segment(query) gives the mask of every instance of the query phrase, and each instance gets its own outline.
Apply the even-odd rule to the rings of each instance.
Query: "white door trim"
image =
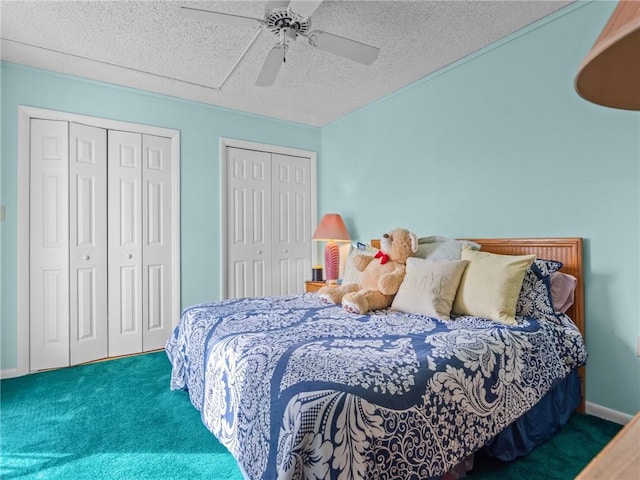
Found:
[[[317,152],[282,146],[252,142],[243,140],[220,137],[220,206],[220,239],[221,243],[220,272],[220,298],[224,299],[228,297],[226,273],[228,248],[227,239],[225,232],[227,227],[227,198],[226,169],[227,157],[226,153],[227,147],[231,147],[302,157],[310,158],[311,168],[311,233],[315,230],[317,223]],[[312,248],[312,265],[316,265],[318,261],[317,249]]]
[[[180,261],[180,131],[178,130],[120,121],[20,105],[18,109],[18,147],[17,238],[17,361],[16,369],[2,370],[2,378],[29,374],[29,236],[29,158],[30,122],[32,118],[73,122],[113,130],[135,131],[140,133],[167,137],[171,139],[172,169],[172,217],[175,221],[172,233],[172,276],[171,283],[173,312],[172,310],[173,326],[177,325],[180,315],[181,304]]]

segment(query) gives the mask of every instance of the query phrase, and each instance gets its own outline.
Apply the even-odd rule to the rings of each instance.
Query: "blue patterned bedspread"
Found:
[[[427,479],[440,477],[533,406],[554,383],[585,362],[586,353],[580,332],[566,315],[539,320],[518,316],[518,326],[509,326],[471,317],[461,317],[449,322],[386,310],[363,316],[351,315],[339,306],[323,304],[314,293],[287,297],[243,299],[197,305],[186,309],[165,349],[172,363],[171,389],[187,389],[207,428],[230,450],[249,479]]]

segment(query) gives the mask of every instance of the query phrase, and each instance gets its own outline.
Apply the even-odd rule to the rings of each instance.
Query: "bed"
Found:
[[[562,271],[577,278],[573,305],[563,314],[518,317],[514,326],[466,315],[456,316],[449,321],[387,309],[362,316],[350,314],[338,306],[322,303],[314,293],[283,297],[227,300],[188,307],[165,348],[172,365],[171,388],[187,390],[192,403],[201,413],[202,422],[236,458],[245,477],[251,479],[422,479],[463,477],[475,452],[483,448],[505,460],[525,454],[560,428],[572,410],[584,408],[584,366],[585,362],[582,269],[582,242],[580,238],[556,238],[548,239],[471,239],[485,252],[514,256],[528,254],[562,263]]]

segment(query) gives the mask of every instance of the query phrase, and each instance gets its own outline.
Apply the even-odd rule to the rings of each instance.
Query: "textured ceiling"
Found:
[[[311,17],[311,27],[379,47],[379,58],[370,66],[358,64],[312,47],[300,40],[290,49],[273,86],[257,88],[254,84],[266,55],[277,39],[269,30],[263,32],[222,88],[218,88],[255,33],[255,29],[199,21],[179,14],[180,7],[185,6],[263,19],[267,1],[16,1],[2,0],[0,4],[1,26],[1,59],[7,61],[207,103],[315,126],[322,126],[384,96],[506,36],[568,5],[573,1],[338,1],[324,0]]]

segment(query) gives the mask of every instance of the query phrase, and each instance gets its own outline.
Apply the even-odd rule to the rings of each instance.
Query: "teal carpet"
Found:
[[[201,423],[199,412],[191,405],[186,392],[169,390],[170,364],[164,351],[31,375],[0,381],[0,479],[34,478],[74,480],[79,479],[194,479],[198,478],[221,479],[243,479],[236,462]]]
[[[102,479],[125,480],[150,479],[185,479],[240,480],[242,476],[233,458],[206,429],[185,392],[169,390],[170,364],[164,352],[148,354],[36,374],[0,381],[0,479]],[[506,464],[477,454],[475,470],[468,475],[469,480],[502,479],[530,479],[565,480],[573,478],[618,431],[621,426],[591,416],[575,414],[559,434],[526,457]]]

